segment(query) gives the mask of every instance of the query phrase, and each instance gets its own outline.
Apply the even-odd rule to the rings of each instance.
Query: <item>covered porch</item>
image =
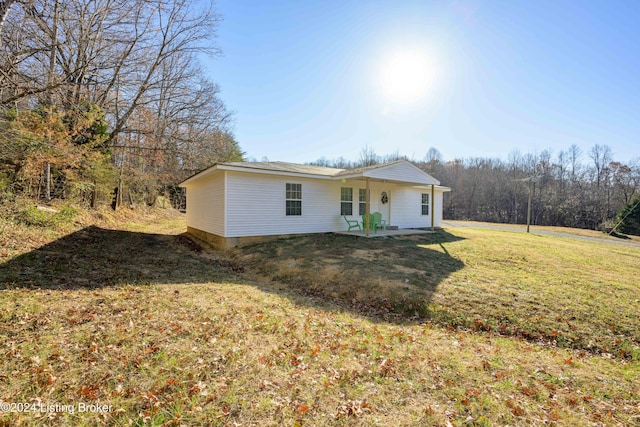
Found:
[[[368,238],[385,237],[403,236],[414,235],[431,234],[436,232],[429,229],[412,229],[409,228],[405,229],[378,229],[376,233],[372,231],[367,233],[363,230],[340,231],[334,233],[336,234],[343,235],[349,235]]]
[[[335,179],[341,179],[341,215],[345,216],[347,226],[342,234],[372,236],[370,237],[432,233],[438,224],[436,220],[436,189],[441,197],[442,191],[448,191],[448,188],[440,186],[438,181],[410,163],[393,163],[388,165],[367,167],[344,171],[336,175]],[[371,220],[370,214],[375,214],[385,227],[368,224]],[[357,220],[360,229],[354,230],[354,224]],[[440,200],[438,212],[442,211]]]

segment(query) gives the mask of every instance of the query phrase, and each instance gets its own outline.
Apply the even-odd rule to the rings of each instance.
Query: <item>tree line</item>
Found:
[[[357,161],[349,161],[343,158],[332,160],[323,158],[311,163],[318,165],[345,168],[368,166],[400,159],[408,160],[452,189],[444,198],[444,217],[448,219],[485,221],[501,223],[522,224],[526,222],[528,200],[531,193],[531,223],[537,225],[549,225],[593,229],[612,229],[627,212],[640,212],[640,158],[627,161],[616,160],[610,147],[597,144],[585,152],[575,144],[554,154],[549,149],[536,153],[523,153],[516,151],[509,154],[507,159],[470,157],[445,161],[439,151],[432,146],[422,160],[410,159],[397,153],[380,156],[370,147],[363,148]]]
[[[219,52],[214,40],[220,18],[211,3],[179,0],[0,0],[0,190],[3,198],[20,195],[49,199],[53,197],[68,198],[93,206],[113,200],[114,205],[140,203],[153,204],[159,194],[176,194],[175,183],[217,161],[242,161],[243,154],[231,130],[232,116],[220,98],[219,86],[207,76],[198,59],[203,55],[216,56]]]

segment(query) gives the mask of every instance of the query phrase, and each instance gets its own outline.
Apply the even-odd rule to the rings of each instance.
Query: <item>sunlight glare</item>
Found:
[[[432,86],[435,75],[435,71],[433,66],[426,53],[416,50],[409,50],[397,52],[391,56],[383,63],[380,74],[380,86],[384,96],[393,101],[403,103],[408,103],[420,100],[424,97]]]

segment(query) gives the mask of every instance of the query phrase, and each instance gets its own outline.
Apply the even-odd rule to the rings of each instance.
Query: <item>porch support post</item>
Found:
[[[434,184],[432,184],[431,187],[431,231],[434,232],[435,230],[434,223],[435,225],[435,217],[434,219],[435,213],[435,195]]]
[[[369,177],[366,177],[366,199],[365,220],[365,230],[366,236],[369,236],[369,232],[370,226],[369,222],[370,216],[370,182]]]

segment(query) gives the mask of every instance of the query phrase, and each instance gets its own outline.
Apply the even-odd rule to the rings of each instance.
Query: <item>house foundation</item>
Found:
[[[286,234],[276,235],[256,236],[224,237],[191,227],[187,226],[187,233],[210,245],[216,249],[225,250],[274,240],[296,236],[301,234]]]

